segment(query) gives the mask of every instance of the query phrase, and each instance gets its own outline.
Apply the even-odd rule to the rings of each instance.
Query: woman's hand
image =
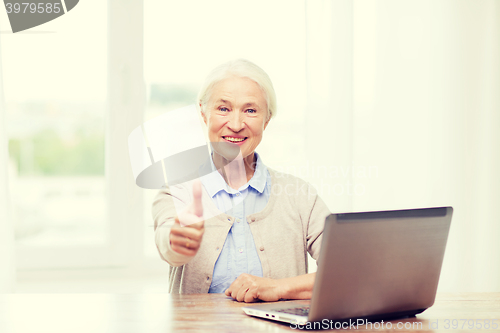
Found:
[[[189,256],[195,256],[201,244],[202,237],[204,233],[203,209],[201,200],[202,190],[200,181],[195,181],[193,184],[193,203],[184,211],[175,218],[175,222],[171,229],[169,237],[170,245],[172,250],[178,253]]]
[[[277,301],[281,299],[311,299],[316,273],[310,273],[289,278],[277,279],[262,278],[246,274],[241,274],[230,286],[225,292],[226,296],[230,296],[234,299],[240,302],[254,302],[258,300],[267,301]]]
[[[278,280],[259,277],[248,274],[241,274],[230,286],[225,292],[225,296],[230,296],[239,302],[254,302],[258,300],[267,301],[277,301],[281,299],[284,292],[282,286]]]

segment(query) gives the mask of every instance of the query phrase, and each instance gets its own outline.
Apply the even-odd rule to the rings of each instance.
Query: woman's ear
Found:
[[[265,130],[271,118],[269,116],[269,119],[267,119],[264,125],[264,130]]]
[[[267,119],[265,122],[264,126],[264,130],[265,130],[268,124],[271,119],[271,116],[269,115],[268,114]]]
[[[205,112],[201,103],[199,103],[199,107],[201,114],[202,117],[206,125],[208,126],[207,122],[207,118]]]

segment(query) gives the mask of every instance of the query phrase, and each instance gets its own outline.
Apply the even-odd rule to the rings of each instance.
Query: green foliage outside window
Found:
[[[43,131],[39,132],[28,138],[20,139],[11,139],[9,142],[9,154],[12,160],[14,160],[18,170],[19,175],[57,175],[61,176],[80,175],[104,175],[105,166],[104,161],[104,135],[96,133],[89,135],[85,135],[83,130],[78,131],[69,139],[64,139],[54,130],[48,129]]]

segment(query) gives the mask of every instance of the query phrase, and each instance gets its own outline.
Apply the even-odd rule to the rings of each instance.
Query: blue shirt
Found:
[[[246,216],[262,211],[267,204],[271,192],[271,177],[260,157],[255,153],[257,161],[256,168],[253,176],[248,183],[236,190],[229,187],[219,172],[213,172],[207,176],[201,177],[202,183],[218,209],[235,218],[234,222],[227,236],[223,247],[214,267],[212,282],[209,289],[209,293],[223,293],[240,274],[245,273],[261,277],[263,276],[261,263],[259,259],[251,231],[246,219]],[[212,170],[216,168],[211,160]]]

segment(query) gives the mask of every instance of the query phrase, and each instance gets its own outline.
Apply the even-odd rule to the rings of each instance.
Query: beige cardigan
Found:
[[[319,255],[321,240],[325,219],[330,213],[327,207],[310,184],[294,176],[277,172],[268,167],[271,177],[271,195],[263,211],[246,216],[247,218],[261,263],[264,277],[276,279],[298,276],[307,273],[307,250],[316,261]],[[218,210],[207,192],[203,189],[202,202],[204,213],[212,217],[205,220],[205,230],[199,251],[193,258],[176,253],[170,248],[169,239],[170,228],[176,215],[173,199],[187,205],[192,199],[192,183],[177,185],[176,196],[171,195],[170,189],[160,190],[154,201],[152,209],[154,221],[156,243],[161,257],[170,264],[169,275],[169,293],[207,293],[211,284],[214,267],[233,222],[234,218]]]

